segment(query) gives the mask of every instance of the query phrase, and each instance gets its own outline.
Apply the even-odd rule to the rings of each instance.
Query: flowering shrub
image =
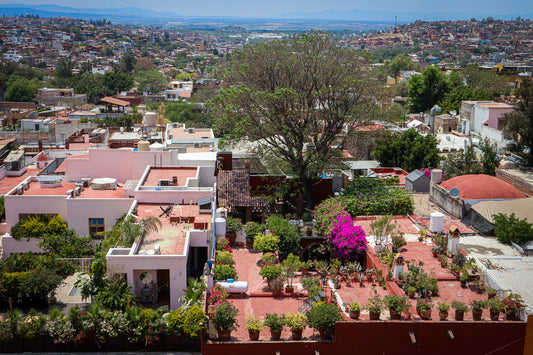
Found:
[[[0,341],[6,341],[4,342],[11,341],[13,338],[13,325],[12,325],[10,317],[6,314],[1,314],[0,317]]]
[[[217,264],[222,264],[226,265],[231,266],[235,265],[235,262],[233,258],[233,254],[231,252],[225,251],[221,250],[223,251],[216,251],[216,259],[215,259]]]
[[[504,299],[503,300],[504,308],[504,312],[509,315],[515,314],[522,310],[525,306],[522,300],[522,299],[521,295],[515,293],[511,293]]]
[[[22,337],[27,339],[32,338],[43,333],[45,320],[33,308],[28,314],[19,321],[18,326],[18,332]]]
[[[346,211],[345,204],[345,200],[338,198],[330,198],[325,200],[316,208],[314,212],[317,223],[315,227],[319,235],[329,235],[333,229],[334,225],[335,218],[340,215],[349,215]]]
[[[225,251],[232,252],[232,249],[228,240],[224,238],[220,239],[219,238],[216,242],[216,250],[219,251]]]
[[[226,233],[229,234],[233,234],[241,230],[242,230],[243,226],[241,220],[237,218],[232,217],[228,217],[226,220]]]
[[[359,226],[354,226],[352,218],[346,215],[340,215],[335,218],[334,226],[330,234],[326,236],[329,243],[332,254],[332,256],[344,262],[356,260],[361,254],[367,250],[367,242],[364,230]]]
[[[209,296],[207,301],[208,305],[212,305],[216,306],[225,302],[226,302],[229,297],[229,293],[226,289],[219,285],[216,285],[211,288],[209,292]]]
[[[165,333],[166,327],[164,322],[160,319],[155,319],[157,320],[150,320],[149,323],[148,327],[145,334],[145,345],[148,346],[153,346],[157,344],[160,340],[161,336]]]

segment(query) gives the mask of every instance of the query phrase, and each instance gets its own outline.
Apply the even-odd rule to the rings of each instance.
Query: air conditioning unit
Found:
[[[178,123],[173,123],[172,126],[172,128],[179,128],[180,126],[180,124]]]
[[[170,186],[170,180],[166,179],[162,179],[158,180],[158,186]]]
[[[66,196],[70,196],[73,197],[73,190],[67,190],[66,192]]]
[[[188,131],[189,134],[195,133],[195,128],[189,128]]]
[[[91,185],[91,179],[89,178],[85,178],[81,180],[83,184],[83,187],[86,188],[90,187]]]
[[[155,254],[159,254],[157,255],[161,254],[160,246],[161,245],[157,244],[154,246],[154,250]]]
[[[19,188],[17,190],[17,194],[19,195],[23,195],[24,193],[24,188],[23,186],[19,186]]]
[[[80,187],[76,187],[74,190],[74,196],[80,196],[81,190],[81,188]]]
[[[200,143],[194,143],[194,148],[202,148],[202,144]]]
[[[28,190],[30,186],[30,182],[28,181],[26,181],[23,185],[24,190]]]

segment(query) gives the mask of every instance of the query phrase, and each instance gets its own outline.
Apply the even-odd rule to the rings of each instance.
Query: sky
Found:
[[[191,1],[179,0],[170,1],[166,0],[112,0],[87,0],[0,0],[0,4],[15,3],[38,4],[51,4],[79,8],[134,7],[159,11],[172,11],[179,14],[190,16],[231,16],[254,17],[273,17],[298,12],[320,12],[330,10],[344,11],[349,10],[411,12],[473,13],[498,18],[498,14],[505,15],[515,14],[516,15],[533,13],[533,0],[510,0],[503,2],[499,0],[450,0],[439,2],[432,0],[376,0],[372,1],[364,0],[267,0],[195,0]]]

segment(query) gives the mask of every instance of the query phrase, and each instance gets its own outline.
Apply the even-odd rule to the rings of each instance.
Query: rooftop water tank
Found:
[[[442,233],[443,231],[444,218],[444,214],[443,214],[439,212],[432,212],[430,216],[430,231],[434,233]]]
[[[148,147],[150,147],[150,151],[163,151],[164,145],[160,143],[156,143],[158,142],[152,144]]]
[[[138,150],[141,151],[150,151],[150,143],[148,141],[144,140],[140,140],[138,143]]]
[[[143,125],[146,126],[156,126],[157,122],[157,115],[155,112],[151,112],[150,111],[146,112],[143,118]]]
[[[246,281],[241,281],[227,282],[231,280],[229,280],[225,282],[221,281],[215,283],[221,286],[226,289],[229,293],[246,293],[248,289],[248,282]]]
[[[222,236],[226,234],[226,219],[224,218],[216,218],[215,221],[215,235],[218,236]]]
[[[97,179],[93,179],[91,183],[93,191],[94,190],[112,190],[117,189],[117,186],[116,179],[110,178],[99,178]]]
[[[443,181],[442,180],[443,173],[441,169],[433,169],[431,172],[431,182],[433,182],[435,184],[439,184]]]

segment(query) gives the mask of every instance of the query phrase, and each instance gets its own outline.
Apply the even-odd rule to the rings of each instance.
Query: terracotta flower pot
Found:
[[[293,293],[294,291],[294,287],[292,286],[286,286],[285,289],[285,293]]]
[[[356,310],[358,311],[351,311],[349,312],[350,318],[354,319],[358,319],[360,315],[360,310]]]
[[[425,311],[421,311],[419,312],[420,316],[424,319],[430,319],[431,317],[431,310],[427,310]]]
[[[370,310],[369,315],[370,320],[379,320],[380,318],[380,316],[381,312],[373,312],[371,311]]]
[[[439,311],[439,317],[441,321],[443,321],[447,320],[448,316],[448,312]]]
[[[482,311],[472,311],[472,316],[474,321],[481,321],[482,315]]]
[[[455,320],[458,321],[463,321],[464,317],[464,312],[462,311],[455,310]]]
[[[254,330],[250,329],[248,330],[249,334],[249,339],[252,341],[256,341],[258,340],[260,335],[260,331],[258,330]]]
[[[292,330],[292,339],[295,340],[301,340],[302,338],[303,329],[298,329],[300,330]]]
[[[490,313],[490,319],[493,321],[497,321],[499,320],[500,312],[498,311],[492,311],[488,312]]]
[[[390,319],[393,320],[401,320],[401,313],[393,310],[389,310],[390,314]]]
[[[236,238],[236,233],[228,233],[227,232],[226,237],[231,245],[232,244],[235,242]]]
[[[281,336],[281,331],[279,331],[275,332],[271,330],[271,339],[274,340],[280,340]]]
[[[253,249],[253,247],[254,241],[252,240],[246,240],[246,248],[249,249]]]
[[[303,268],[302,267],[301,272],[303,275],[307,275],[309,272],[309,268]]]
[[[331,336],[329,332],[322,328],[320,328],[319,331],[320,339],[323,340],[331,340]]]
[[[506,313],[506,320],[515,321],[517,320],[517,314],[516,312],[512,312],[510,313]]]
[[[229,341],[231,338],[231,329],[224,329],[220,330],[217,330],[218,338],[218,340],[223,341]]]

